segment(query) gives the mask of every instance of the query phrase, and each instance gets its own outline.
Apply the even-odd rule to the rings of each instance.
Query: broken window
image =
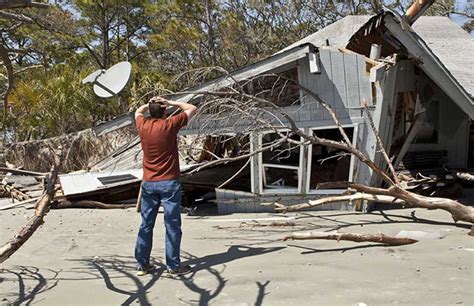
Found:
[[[267,147],[272,145],[276,146],[272,148],[261,153],[262,170],[261,179],[263,190],[278,189],[297,191],[300,186],[301,152],[302,154],[301,145],[286,142],[276,145],[274,145],[282,138],[278,133],[266,133],[261,138],[261,143],[262,147]],[[289,138],[296,141],[300,141],[300,136],[294,135]],[[284,131],[286,132],[280,132],[284,135],[286,135],[290,132]]]
[[[311,145],[309,153],[309,169],[310,174],[309,185],[309,189],[332,189],[335,187],[319,186],[319,184],[323,183],[341,181],[346,181],[350,180],[350,168],[352,155],[346,151],[321,145]],[[318,137],[336,141],[342,141],[343,139],[338,129],[336,127],[331,129],[323,129],[313,130],[313,135]],[[343,129],[348,136],[352,141],[354,134],[354,127],[348,127]]]

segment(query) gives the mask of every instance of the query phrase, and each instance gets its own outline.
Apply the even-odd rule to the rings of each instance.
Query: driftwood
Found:
[[[357,242],[372,242],[395,246],[399,245],[403,245],[412,244],[417,242],[417,240],[409,238],[402,238],[390,236],[385,235],[381,233],[377,234],[361,234],[349,233],[327,232],[304,232],[302,233],[293,233],[283,238],[284,241],[289,240],[300,240],[315,239],[334,240],[339,241],[341,240]]]
[[[123,209],[133,207],[136,205],[134,204],[108,204],[96,201],[85,200],[82,200],[78,201],[66,201],[54,202],[51,206],[52,209],[59,209],[78,208],[82,208],[103,209]]]
[[[51,203],[56,191],[55,184],[58,174],[60,161],[57,161],[54,166],[48,178],[46,190],[38,200],[35,205],[35,212],[33,216],[29,218],[26,224],[21,228],[17,234],[0,248],[0,264],[6,260],[18,250],[33,234],[43,222],[44,216],[49,212]]]

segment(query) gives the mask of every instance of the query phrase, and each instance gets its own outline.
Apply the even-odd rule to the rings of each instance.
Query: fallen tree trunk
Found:
[[[307,203],[300,204],[288,206],[278,203],[274,203],[275,210],[279,212],[285,212],[296,211],[310,208],[336,202],[349,201],[361,200],[374,201],[386,203],[397,204],[404,204],[405,202],[401,200],[391,196],[379,195],[375,195],[357,192],[353,194],[348,195],[334,196],[327,197],[315,200],[312,200]]]
[[[470,223],[474,223],[474,208],[462,204],[457,201],[445,198],[432,197],[420,195],[403,189],[397,186],[392,186],[387,189],[366,186],[359,184],[351,184],[350,187],[360,192],[368,193],[379,196],[380,195],[391,196],[399,199],[405,201],[404,205],[413,208],[423,208],[432,210],[439,209],[449,212],[455,222],[460,221],[465,221]]]
[[[96,201],[85,200],[81,200],[79,201],[66,201],[56,202],[51,205],[52,210],[53,209],[57,209],[80,208],[103,209],[123,209],[133,207],[135,207],[135,204],[108,204]]]
[[[21,228],[17,234],[0,248],[0,263],[2,263],[6,260],[18,250],[33,234],[43,222],[44,217],[50,209],[50,205],[56,191],[55,184],[58,174],[59,166],[59,162],[54,165],[54,166],[48,178],[46,190],[36,203],[34,215],[28,219],[27,223]]]
[[[342,240],[356,242],[372,242],[395,246],[402,245],[412,244],[418,242],[417,240],[409,238],[402,238],[390,236],[385,235],[381,233],[377,234],[361,234],[349,233],[327,232],[306,232],[302,233],[293,233],[283,238],[284,241],[289,240],[302,240],[315,239],[334,240],[338,241]]]
[[[439,209],[444,210],[450,213],[455,222],[462,221],[474,223],[474,208],[464,205],[457,201],[445,198],[432,197],[420,195],[403,189],[397,186],[392,186],[387,189],[367,186],[365,185],[350,183],[350,187],[348,191],[353,193],[348,195],[334,196],[324,198],[297,205],[287,206],[281,204],[275,203],[275,210],[281,212],[295,211],[309,208],[329,203],[354,200],[362,200],[373,201],[392,204],[402,204],[406,207],[432,209],[430,210]]]

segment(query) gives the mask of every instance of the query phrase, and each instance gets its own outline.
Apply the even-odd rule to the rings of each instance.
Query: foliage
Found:
[[[259,60],[347,15],[354,14],[373,14],[385,8],[404,13],[412,0],[353,0],[345,1],[323,0],[276,0],[272,1],[240,0],[176,0],[172,1],[160,0],[58,0],[47,9],[34,8],[14,10],[1,10],[15,17],[0,15],[1,43],[9,55],[0,68],[0,90],[4,92],[3,101],[8,111],[3,114],[1,123],[10,139],[16,141],[42,138],[80,130],[124,112],[143,102],[151,94],[159,92],[163,87],[175,90],[191,85],[193,80],[178,76],[187,71],[214,66],[232,70]],[[98,100],[92,93],[91,88],[80,84],[81,77],[99,68],[107,68],[116,63],[123,60],[132,61],[134,73],[125,104],[120,105],[118,99]],[[456,9],[453,0],[441,0],[436,2],[426,14],[449,16],[455,14],[466,19],[465,27],[469,32],[472,28],[472,5]],[[12,79],[6,68],[10,59],[14,72]],[[199,80],[216,76],[216,69],[210,74],[204,75]]]
[[[91,91],[85,90],[81,84],[77,81],[84,77],[87,73],[79,73],[69,66],[62,64],[51,69],[37,71],[28,78],[18,82],[10,98],[11,108],[9,114],[8,121],[12,135],[15,135],[14,141],[21,141],[45,138],[70,133],[90,127],[97,121],[110,119],[112,116],[120,114],[117,104],[110,100],[99,100]]]

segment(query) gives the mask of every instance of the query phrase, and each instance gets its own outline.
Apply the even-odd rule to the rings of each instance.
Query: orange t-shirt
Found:
[[[180,177],[179,160],[177,141],[177,135],[180,129],[187,124],[187,114],[183,112],[167,119],[144,118],[143,116],[136,117],[136,125],[141,141],[141,146],[143,150],[143,181],[153,181],[172,180]]]

